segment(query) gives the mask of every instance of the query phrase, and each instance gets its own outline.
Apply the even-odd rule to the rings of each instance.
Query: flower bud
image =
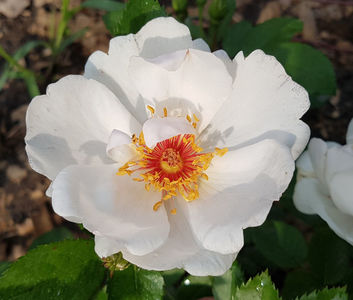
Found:
[[[103,263],[104,267],[105,267],[110,270],[110,275],[112,276],[115,271],[121,271],[125,269],[130,266],[130,263],[124,259],[121,252],[120,252],[118,253],[117,253],[108,257],[102,258]]]
[[[209,8],[209,14],[211,22],[211,23],[216,24],[218,24],[225,16],[227,12],[227,4],[226,0],[213,0]]]
[[[183,12],[187,10],[188,1],[186,0],[172,0],[172,6],[176,13],[181,12]]]

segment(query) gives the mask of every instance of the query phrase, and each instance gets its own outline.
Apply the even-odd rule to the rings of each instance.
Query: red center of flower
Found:
[[[159,175],[157,180],[161,183],[166,179],[172,182],[191,177],[193,173],[197,170],[197,165],[194,161],[201,155],[193,148],[193,144],[192,142],[193,136],[189,134],[185,135],[179,135],[158,143],[151,152],[145,152],[145,166],[142,168],[149,171],[147,173]]]
[[[198,185],[200,178],[208,180],[208,176],[205,172],[208,168],[215,155],[222,156],[229,150],[226,148],[221,149],[215,148],[214,152],[206,153],[202,153],[203,149],[196,144],[195,140],[195,136],[191,134],[184,134],[178,135],[160,142],[152,149],[148,147],[145,142],[143,133],[141,132],[140,136],[132,135],[132,144],[134,145],[139,157],[135,160],[126,162],[118,171],[116,175],[130,175],[136,171],[139,177],[134,177],[133,180],[145,183],[145,190],[150,191],[152,187],[156,191],[161,192],[161,200],[154,204],[153,209],[157,210],[163,202],[175,196],[179,193],[186,201],[193,201],[199,197]],[[187,115],[186,119],[196,129],[196,124],[199,120],[193,115],[195,122]],[[148,106],[147,108],[154,114],[154,108]],[[164,117],[167,117],[167,110],[164,108]],[[175,208],[170,212],[175,214]]]

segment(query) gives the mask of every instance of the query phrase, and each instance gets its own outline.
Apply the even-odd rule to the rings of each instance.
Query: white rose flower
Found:
[[[71,221],[81,223],[95,235],[95,250],[99,256],[105,257],[121,251],[125,259],[145,269],[162,270],[182,268],[195,275],[220,275],[229,268],[243,245],[243,228],[263,224],[274,200],[278,200],[290,181],[294,168],[294,161],[304,149],[309,137],[309,127],[299,119],[309,107],[308,93],[290,78],[276,59],[257,50],[245,58],[241,51],[232,61],[222,49],[213,53],[202,39],[192,41],[188,28],[171,18],[157,18],[146,24],[137,34],[117,37],[111,40],[108,54],[99,51],[92,54],[87,62],[83,76],[68,76],[49,86],[46,95],[36,97],[29,106],[27,118],[26,148],[32,168],[54,181],[49,191],[55,212]]]
[[[343,146],[334,142],[326,142],[317,138],[311,138],[308,148],[298,160],[297,165],[298,170],[297,181],[293,197],[294,203],[298,210],[307,214],[317,214],[326,221],[332,230],[343,239],[353,245],[353,118],[349,124],[346,138],[347,144]]]

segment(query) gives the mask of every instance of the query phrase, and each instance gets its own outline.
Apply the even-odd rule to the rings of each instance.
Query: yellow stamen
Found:
[[[158,201],[158,202],[154,204],[153,209],[155,211],[157,211],[162,204],[162,201]]]
[[[155,112],[155,110],[152,106],[148,105],[147,104],[147,108],[151,113],[153,116]]]
[[[208,175],[206,173],[202,173],[201,176],[203,178],[206,180],[208,180]]]
[[[138,178],[133,178],[133,180],[138,182],[142,182],[145,180],[142,178],[140,178],[136,177]]]
[[[173,209],[169,212],[173,215],[177,214],[176,213],[176,208]]]
[[[228,152],[228,148],[224,148],[220,149],[221,148],[215,148],[216,155],[220,156],[221,157],[227,153]]]
[[[141,132],[139,136],[139,137],[138,141],[140,145],[145,145],[145,142],[143,132]]]
[[[209,180],[208,176],[205,172],[209,167],[215,155],[222,156],[226,154],[228,150],[227,148],[215,148],[214,152],[203,153],[203,149],[195,142],[195,136],[190,134],[179,135],[159,143],[152,149],[146,146],[143,132],[138,136],[132,134],[132,142],[139,157],[135,160],[126,162],[123,166],[118,169],[117,175],[130,175],[136,171],[140,172],[137,178],[135,175],[132,179],[137,182],[144,182],[146,191],[156,191],[161,193],[161,200],[153,205],[155,212],[161,206],[163,201],[167,201],[180,195],[188,202],[193,201],[199,198],[199,183],[200,179]],[[185,117],[195,129],[199,120],[195,114],[192,114],[192,119],[189,114]],[[163,108],[164,118],[168,115],[167,108]],[[155,112],[153,107],[147,106],[151,113]],[[170,211],[173,214],[177,213],[175,208]]]

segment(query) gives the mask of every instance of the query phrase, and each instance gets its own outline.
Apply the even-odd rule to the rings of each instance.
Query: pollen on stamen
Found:
[[[195,121],[195,122],[199,122],[199,120],[195,114],[193,112],[193,117]]]
[[[153,209],[155,211],[157,211],[160,207],[162,205],[162,201],[158,201],[158,202],[154,204]]]
[[[177,211],[176,208],[173,209],[169,212],[173,215],[175,215]]]
[[[151,113],[153,116],[155,112],[155,110],[152,106],[148,105],[147,104],[147,108]]]
[[[161,193],[161,199],[152,207],[156,212],[163,202],[178,196],[178,194],[183,197],[186,201],[193,201],[199,198],[199,179],[202,178],[208,181],[208,177],[205,172],[208,168],[215,155],[222,156],[229,150],[225,149],[216,148],[214,152],[207,153],[203,153],[203,149],[195,142],[195,136],[191,134],[182,134],[157,143],[153,149],[146,146],[143,134],[142,132],[137,138],[136,134],[132,136],[132,141],[138,154],[139,158],[133,161],[129,161],[122,166],[117,173],[117,175],[130,175],[134,172],[138,172],[138,177],[131,178],[135,181],[140,182],[144,182],[146,191],[156,191]]]
[[[164,117],[167,117],[168,116],[168,112],[166,107],[163,108]]]

